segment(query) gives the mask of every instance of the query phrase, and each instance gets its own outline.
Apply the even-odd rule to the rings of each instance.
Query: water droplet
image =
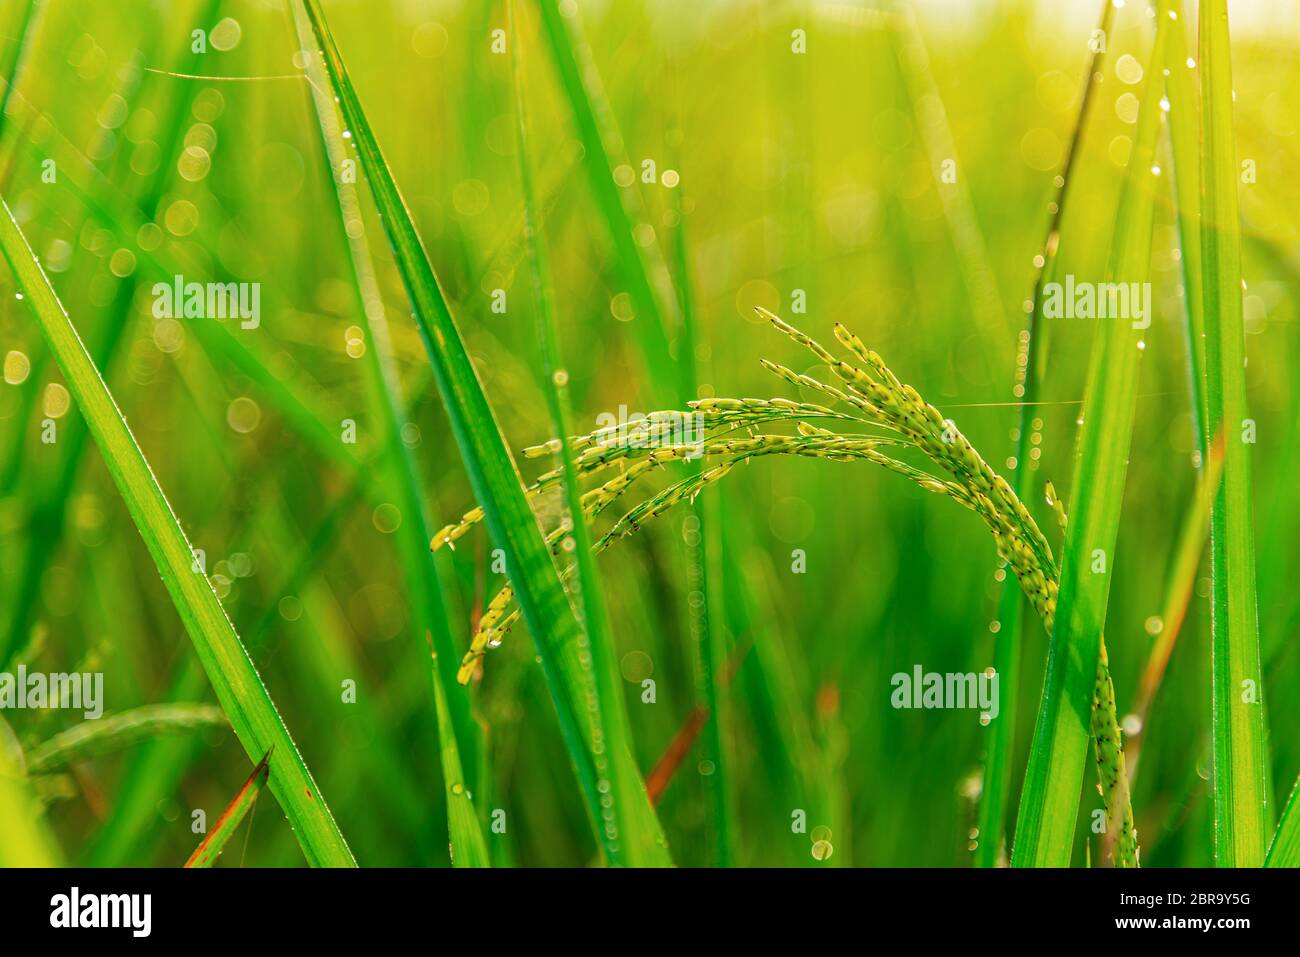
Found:
[[[26,381],[30,373],[31,366],[30,361],[24,352],[13,350],[6,354],[3,364],[3,371],[4,381],[10,385],[19,385]]]

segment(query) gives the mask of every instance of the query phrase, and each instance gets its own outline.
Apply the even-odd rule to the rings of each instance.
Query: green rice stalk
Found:
[[[464,782],[466,778],[451,716],[452,712],[446,699],[446,683],[441,673],[435,651],[431,668],[442,772],[443,772],[449,836],[449,852],[453,868],[484,868],[492,866],[480,820],[473,804],[473,794]]]
[[[1099,640],[1100,652],[1090,714],[1090,723],[1099,778],[1098,786],[1106,811],[1108,828],[1104,836],[1107,857],[1112,857],[1120,867],[1138,867],[1137,835],[1131,808],[1131,790],[1113,686],[1110,674],[1105,640],[1103,635]],[[1051,482],[1046,482],[1047,502],[1053,509],[1063,533],[1068,529],[1068,518],[1065,505]],[[1055,622],[1055,598],[1044,620],[1050,634]]]
[[[1190,394],[1197,447],[1197,467],[1203,470],[1208,448],[1206,389],[1204,294],[1202,268],[1200,138],[1200,110],[1197,72],[1190,56],[1187,35],[1188,24],[1182,0],[1170,0],[1165,14],[1171,18],[1164,68],[1170,154],[1170,173],[1174,186],[1173,196],[1178,228]]]
[[[1136,403],[1137,365],[1144,343],[1130,320],[1118,318],[1104,322],[1093,350],[1084,401],[1072,489],[1072,517],[1064,542],[1057,605],[1052,623],[1045,680],[1018,815],[1012,857],[1013,866],[1069,866],[1071,856],[1088,738],[1093,737],[1107,812],[1108,831],[1119,828],[1117,865],[1136,864],[1136,849],[1120,733],[1116,724],[1113,687],[1098,674],[1106,662],[1102,634],[1110,590]],[[1158,71],[1169,20],[1157,15],[1157,29],[1140,110],[1136,142],[1120,197],[1108,279],[1119,283],[1148,280],[1156,177],[1154,155],[1160,115]]]
[[[393,492],[406,517],[398,532],[411,600],[420,610],[420,622],[434,649],[432,676],[437,722],[442,772],[446,788],[460,787],[460,793],[448,796],[449,849],[455,866],[487,866],[488,860],[480,822],[469,796],[476,785],[477,756],[482,749],[481,732],[471,715],[467,695],[454,689],[456,651],[443,598],[445,587],[434,559],[424,547],[431,523],[421,490],[426,485],[413,452],[402,440],[402,431],[408,422],[382,295],[365,229],[347,227],[363,220],[357,188],[338,173],[345,159],[342,131],[333,102],[327,94],[328,79],[318,58],[310,57],[308,66],[312,99],[339,211],[340,234],[346,243],[358,309],[366,317],[368,365],[382,427]],[[295,4],[292,11],[299,44],[306,49],[311,41],[311,26],[301,6]]]
[[[577,572],[576,596],[583,627],[584,650],[590,655],[591,688],[588,714],[594,742],[603,743],[592,748],[596,774],[603,783],[601,816],[592,824],[606,836],[605,847],[611,866],[641,857],[634,848],[629,858],[618,836],[658,829],[641,776],[624,762],[613,760],[604,752],[603,741],[630,741],[631,733],[623,697],[616,650],[609,624],[600,576],[594,560],[590,535],[586,523],[575,517],[581,514],[580,488],[572,448],[562,439],[558,453],[566,515],[559,544],[562,550],[573,555]],[[525,212],[524,233],[536,311],[535,327],[541,347],[541,382],[553,426],[560,437],[571,432],[572,413],[567,370],[562,355],[550,282],[549,259],[531,165],[532,135],[530,113],[524,87],[523,38],[517,29],[516,0],[510,0],[508,8],[512,51],[511,62],[517,120],[516,127],[521,185]],[[652,820],[631,827],[630,818],[648,812]]]
[[[628,740],[593,741],[588,720],[590,676],[583,659],[583,634],[525,496],[519,476],[418,233],[373,132],[317,0],[303,0],[333,88],[366,174],[413,310],[472,488],[483,507],[493,541],[504,551],[508,573],[534,638],[565,742],[593,822],[603,819],[593,752],[600,748],[626,772],[632,764],[632,750]],[[660,833],[649,829],[617,836],[632,862],[642,859],[670,863]],[[596,834],[608,857],[611,843],[603,827]]]
[[[732,867],[738,840],[729,738],[732,726],[732,709],[725,675],[728,653],[724,639],[722,610],[724,606],[721,563],[723,493],[714,496],[702,496],[692,503],[694,529],[684,529],[690,646],[695,673],[697,706],[706,709],[701,757],[712,769],[703,782],[708,799],[710,852],[707,859],[713,867]],[[677,226],[671,230],[681,335],[677,345],[680,398],[688,404],[699,396],[698,318],[686,234],[685,184],[680,184],[671,191]],[[703,459],[690,461],[686,467],[697,474],[703,469]],[[680,155],[674,165],[680,169]]]
[[[1032,292],[1026,312],[1026,324],[1019,338],[1014,396],[1020,403],[1017,413],[1016,443],[1010,481],[1019,498],[1029,500],[1034,476],[1030,464],[1032,423],[1046,358],[1045,335],[1041,327],[1045,299],[1043,292],[1048,276],[1053,273],[1059,251],[1063,216],[1074,179],[1074,163],[1080,154],[1090,108],[1105,59],[1105,47],[1098,44],[1087,61],[1078,109],[1062,166],[1055,180],[1045,237],[1041,251],[1034,259],[1035,269]],[[1001,708],[998,722],[990,729],[990,742],[985,760],[978,818],[978,841],[974,856],[975,867],[991,867],[1006,860],[1004,837],[1012,783],[1011,767],[1014,757],[1021,685],[1020,651],[1023,640],[1023,597],[1010,581],[1003,585],[998,608],[999,630],[995,639],[994,666],[1000,677]],[[1112,0],[1103,0],[1098,29],[1107,36],[1114,9]]]
[[[1259,866],[1264,860],[1270,828],[1265,709],[1257,618],[1254,542],[1249,450],[1241,434],[1247,420],[1241,262],[1241,229],[1237,192],[1237,165],[1233,139],[1231,61],[1226,0],[1203,0],[1200,6],[1200,65],[1202,80],[1201,170],[1203,294],[1205,322],[1206,413],[1204,443],[1222,427],[1226,437],[1223,480],[1211,514],[1214,849],[1218,866]]]
[[[676,300],[669,272],[657,244],[639,245],[634,238],[634,228],[648,219],[638,191],[639,179],[634,175],[630,184],[622,187],[615,179],[616,168],[632,170],[614,115],[602,89],[592,50],[583,35],[577,9],[567,15],[557,0],[537,0],[543,33],[584,149],[584,159],[597,206],[613,242],[619,271],[634,304],[633,332],[647,373],[646,380],[660,390],[677,380],[676,367],[668,348],[669,337],[677,332]]]
[[[851,793],[845,768],[849,750],[850,734],[841,713],[839,686],[832,681],[819,688],[815,701],[816,728],[819,747],[819,767],[824,795],[826,837],[819,836],[816,829],[809,835],[812,840],[810,852],[814,861],[837,868],[849,866],[850,850]]]

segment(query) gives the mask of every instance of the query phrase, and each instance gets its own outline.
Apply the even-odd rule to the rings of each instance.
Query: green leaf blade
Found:
[[[1044,683],[1018,815],[1012,865],[1065,867],[1070,864],[1090,733],[1092,704],[1119,529],[1136,404],[1139,359],[1144,346],[1140,329],[1126,317],[1103,320],[1090,364],[1072,486],[1072,499],[1059,580],[1059,591]],[[1157,80],[1169,18],[1158,14],[1156,36],[1140,111],[1137,138],[1119,201],[1109,280],[1124,283],[1148,280],[1156,177],[1152,168],[1159,117]]]
[[[1247,422],[1241,264],[1241,231],[1232,120],[1233,98],[1226,0],[1205,0],[1200,7],[1200,65],[1202,73],[1202,255],[1205,332],[1206,410],[1203,444],[1222,427],[1226,440],[1222,483],[1214,504],[1211,521],[1212,616],[1212,671],[1215,859],[1219,866],[1259,866],[1264,860],[1269,828],[1267,740],[1257,615],[1254,537],[1249,453],[1243,432]]]
[[[0,197],[0,247],[48,343],[170,595],[231,724],[250,759],[276,749],[270,771],[270,786],[288,817],[308,861],[315,866],[355,866],[355,860],[247,652],[235,632],[206,576],[193,569],[194,555],[187,538],[115,402],[27,242],[7,203]]]
[[[648,863],[669,864],[670,860],[656,824],[613,838],[601,824],[603,817],[589,709],[596,706],[591,693],[589,665],[583,663],[585,636],[565,593],[541,529],[525,497],[522,481],[411,216],[373,131],[317,0],[303,0],[335,93],[367,177],[399,269],[472,490],[483,508],[491,540],[505,553],[507,571],[539,652],[543,671],[594,828],[608,858],[617,843],[632,844]],[[628,740],[613,737],[618,728],[605,728],[612,736],[603,743],[603,753],[626,774],[635,772]],[[647,826],[655,819],[641,784],[636,818]]]
[[[447,826],[453,866],[490,866],[481,824],[465,796],[477,782],[464,772],[475,770],[482,747],[482,733],[471,714],[467,695],[455,685],[456,656],[438,568],[426,545],[431,538],[430,517],[422,497],[423,477],[417,460],[400,436],[408,423],[383,302],[369,242],[363,230],[348,230],[348,221],[361,221],[358,189],[332,173],[345,159],[338,113],[326,91],[329,81],[322,64],[314,58],[308,65],[313,106],[330,180],[334,183],[339,233],[345,244],[359,311],[367,317],[368,338],[367,363],[386,439],[386,456],[394,494],[411,520],[403,523],[399,541],[411,601],[417,608],[435,655],[431,675],[439,741],[440,765],[447,793]],[[294,5],[293,14],[299,42],[305,46],[311,42],[312,26],[303,7]]]
[[[1265,867],[1300,868],[1300,778],[1298,778],[1280,820],[1265,860]]]

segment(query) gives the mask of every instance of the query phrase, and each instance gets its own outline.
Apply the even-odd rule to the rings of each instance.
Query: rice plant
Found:
[[[738,466],[767,455],[796,455],[842,462],[867,461],[904,476],[926,491],[947,496],[983,518],[999,554],[1049,633],[1054,632],[1060,578],[1050,544],[1005,478],[995,472],[951,421],[896,376],[881,358],[841,324],[835,326],[836,339],[855,361],[847,361],[775,315],[759,309],[771,323],[827,366],[841,384],[835,386],[765,359],[762,365],[790,384],[823,394],[832,406],[799,403],[789,399],[708,399],[692,401],[689,410],[653,413],[630,431],[616,436],[607,429],[526,449],[524,455],[540,455],[560,444],[582,450],[573,467],[581,474],[600,478],[615,466],[620,474],[600,482],[581,498],[582,515],[589,522],[614,505],[641,476],[693,457],[702,457],[708,465],[627,510],[592,547],[598,553],[680,503],[691,501]],[[1118,836],[1118,864],[1136,867],[1138,854],[1113,688],[1103,647],[1090,688],[1093,715],[1091,725],[1107,816]],[[507,585],[494,597],[461,668],[465,681],[487,650],[498,647],[520,614],[510,608],[513,590]],[[664,424],[680,422],[696,414],[705,417],[704,432],[696,445],[660,441]],[[481,520],[480,509],[438,532],[433,548],[456,541]],[[906,450],[920,453],[947,476],[937,476],[897,457]],[[557,470],[544,474],[527,491],[537,497],[563,477]],[[876,433],[843,433],[817,425],[818,421],[875,427]],[[757,430],[773,423],[795,427],[795,436]],[[566,530],[563,526],[549,537],[558,544]]]
[[[1267,4],[1188,3],[820,4],[216,0],[144,5],[18,1],[0,6],[0,858],[4,866],[1181,866],[1300,865],[1300,744],[1293,740],[1300,598],[1291,582],[1300,432],[1296,329],[1293,22]]]

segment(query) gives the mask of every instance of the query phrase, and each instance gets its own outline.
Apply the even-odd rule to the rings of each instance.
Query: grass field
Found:
[[[1300,527],[1300,194],[1294,2],[1079,2],[546,0],[4,0],[0,24],[0,865],[183,866],[1300,866],[1299,595],[1291,582]]]

